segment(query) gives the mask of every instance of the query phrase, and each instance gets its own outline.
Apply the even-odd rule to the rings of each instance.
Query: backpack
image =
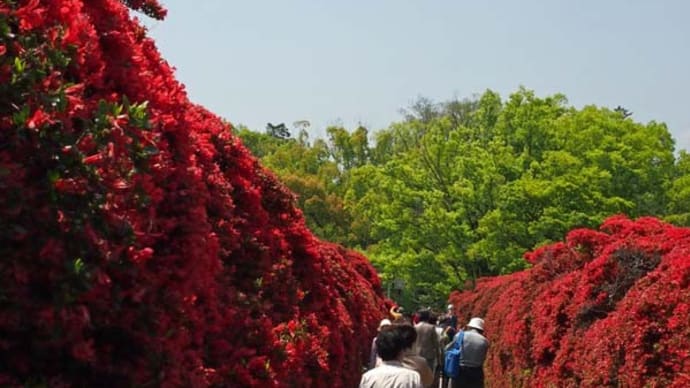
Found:
[[[460,331],[458,334],[459,338],[458,338],[453,342],[453,346],[445,352],[444,359],[444,366],[443,371],[445,376],[455,379],[459,377],[460,371],[460,361],[462,357],[462,352],[464,336],[464,332]]]

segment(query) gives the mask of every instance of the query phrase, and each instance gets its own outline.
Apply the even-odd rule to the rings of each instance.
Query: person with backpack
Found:
[[[452,342],[446,346],[446,356],[444,368],[445,373],[451,377],[451,388],[484,388],[484,377],[483,366],[489,346],[489,342],[484,335],[484,321],[482,318],[474,317],[468,323],[465,330],[460,330],[455,336]]]

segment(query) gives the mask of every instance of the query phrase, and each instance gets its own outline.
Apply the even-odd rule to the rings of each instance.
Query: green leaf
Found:
[[[20,111],[14,113],[13,116],[13,124],[20,127],[25,126],[30,114],[29,106],[27,105],[23,105]]]
[[[15,57],[14,62],[14,70],[16,74],[21,74],[24,72],[26,65],[25,61],[19,57]]]
[[[81,258],[77,258],[73,263],[73,270],[75,274],[79,275],[84,271],[84,267],[85,265],[82,259]]]

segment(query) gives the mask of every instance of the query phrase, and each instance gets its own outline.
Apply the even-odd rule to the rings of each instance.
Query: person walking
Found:
[[[423,309],[418,312],[419,322],[414,326],[417,333],[417,338],[414,348],[417,354],[418,354],[424,358],[432,371],[435,371],[441,357],[441,349],[435,325],[432,319],[431,311],[427,309]]]
[[[409,324],[402,324],[396,326],[404,340],[405,344],[405,350],[403,351],[402,362],[404,367],[414,370],[420,374],[421,382],[424,387],[431,387],[434,382],[434,372],[429,367],[425,359],[414,352],[413,347],[417,338],[417,333],[414,327]]]
[[[445,316],[448,320],[448,326],[452,328],[453,332],[457,330],[457,317],[454,312],[454,308],[453,304],[448,304]]]
[[[447,345],[445,349],[450,349],[456,341],[460,341],[462,335],[462,350],[460,358],[460,370],[459,377],[451,380],[451,388],[484,388],[484,377],[483,366],[489,346],[489,342],[484,335],[484,321],[482,318],[474,317],[468,323],[465,330],[457,333],[452,342]]]
[[[440,337],[440,346],[442,350],[442,355],[441,360],[445,360],[445,353],[448,344],[452,342],[456,333],[457,323],[457,317],[455,314],[453,304],[448,304],[447,307],[446,312],[442,317],[442,319],[439,323],[442,331]],[[450,384],[450,378],[444,373],[443,366],[443,361],[439,372],[440,376],[440,381],[439,388],[448,388]]]
[[[391,325],[381,329],[376,338],[376,346],[378,354],[382,361],[380,365],[364,373],[361,378],[359,388],[424,388],[421,382],[420,373],[404,367],[401,360],[406,346],[406,342],[400,331]]]
[[[369,362],[366,369],[372,369],[376,367],[381,361],[379,357],[377,356],[376,337],[372,338],[372,343],[370,353]],[[389,319],[382,319],[378,327],[378,332],[380,332],[383,328],[392,324]]]

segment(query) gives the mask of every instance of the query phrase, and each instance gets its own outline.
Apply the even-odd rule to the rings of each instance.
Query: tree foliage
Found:
[[[530,90],[521,88],[504,100],[490,90],[475,98],[438,103],[422,98],[404,112],[404,119],[370,135],[361,127],[352,132],[339,127],[328,128],[327,139],[318,145],[322,151],[315,165],[332,172],[323,182],[325,189],[317,194],[322,204],[336,206],[342,217],[335,217],[327,211],[306,212],[308,221],[321,237],[353,246],[366,252],[387,283],[397,278],[404,280],[407,286],[401,301],[408,304],[422,304],[422,299],[442,303],[448,288],[461,288],[480,276],[511,272],[528,266],[522,258],[523,252],[561,239],[568,230],[577,227],[593,227],[612,214],[625,213],[632,217],[655,215],[680,223],[688,223],[688,156],[683,151],[676,160],[674,153],[674,141],[665,125],[656,122],[636,123],[628,110],[586,106],[580,109],[569,106],[564,95],[540,97]],[[262,159],[289,182],[291,174],[310,175],[303,167],[291,169],[305,144],[285,143],[292,157],[279,161],[274,155],[287,153],[283,148]],[[298,196],[307,196],[315,201],[314,192],[291,183]]]

